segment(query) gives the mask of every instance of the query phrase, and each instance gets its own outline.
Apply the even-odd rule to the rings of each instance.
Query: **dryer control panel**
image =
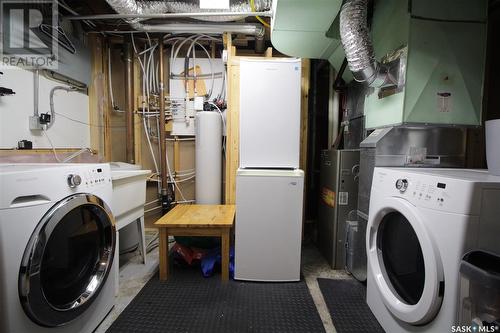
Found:
[[[413,185],[408,194],[416,201],[421,201],[430,203],[431,208],[437,208],[442,207],[449,202],[453,197],[447,193],[446,188],[446,183],[436,182],[427,182],[416,179],[411,181],[412,185]]]
[[[481,186],[477,183],[433,175],[414,173],[410,169],[407,171],[403,169],[376,168],[374,175],[372,186],[372,195],[381,195],[395,197],[403,198],[415,206],[455,213],[470,215],[480,214]],[[376,194],[373,191],[379,192]]]

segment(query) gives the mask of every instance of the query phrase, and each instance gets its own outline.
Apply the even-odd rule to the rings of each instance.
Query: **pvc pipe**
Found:
[[[125,107],[126,139],[125,143],[126,147],[126,159],[128,163],[135,164],[134,124],[134,97],[133,93],[134,89],[134,83],[133,54],[131,40],[123,44],[123,56],[125,64]]]

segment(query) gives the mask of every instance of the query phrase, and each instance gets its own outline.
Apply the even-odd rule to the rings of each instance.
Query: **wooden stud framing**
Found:
[[[310,77],[310,59],[302,59],[301,82],[301,102],[300,143],[300,147],[299,168],[303,170],[305,175],[307,175],[308,166],[307,165],[308,132],[308,107],[309,101]],[[303,191],[304,195],[303,206],[302,231],[302,236],[304,236],[304,231],[306,207],[306,194],[308,186],[307,177],[304,177],[304,187]]]
[[[102,70],[104,79],[103,81],[104,85],[103,98],[103,124],[104,128],[102,132],[104,137],[103,139],[104,143],[104,153],[105,161],[111,161],[112,151],[111,126],[110,114],[112,111],[112,106],[110,102],[110,93],[108,88],[109,86],[108,65],[107,57],[108,55],[108,42],[103,40],[101,52],[102,62]]]
[[[300,153],[299,166],[306,174],[307,170],[307,154],[308,134],[307,136],[308,128],[308,105],[309,101],[308,97],[310,85],[310,59],[302,59],[301,84],[301,120],[300,143]]]
[[[272,58],[273,52],[273,51],[272,47],[268,47],[265,52],[264,55],[267,58]]]
[[[226,162],[225,195],[226,204],[235,204],[236,178],[236,174],[239,163],[239,87],[240,75],[239,60],[235,55],[236,51],[232,44],[231,35],[226,34],[225,39],[227,54],[228,96],[227,105],[228,103],[227,122]]]
[[[102,37],[95,35],[89,35],[89,43],[91,50],[91,83],[89,87],[89,111],[90,127],[91,149],[102,152],[104,161],[109,161],[111,158],[111,134],[110,132],[109,105],[106,86],[107,81],[105,73],[106,65],[105,58],[106,54]]]

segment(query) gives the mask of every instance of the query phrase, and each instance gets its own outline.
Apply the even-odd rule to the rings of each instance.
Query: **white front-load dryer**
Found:
[[[471,250],[481,248],[500,253],[499,241],[492,241],[492,234],[500,235],[500,224],[493,210],[500,211],[499,207],[490,207],[492,202],[500,203],[500,177],[492,176],[482,170],[447,169],[375,168],[370,199],[370,206],[366,240],[368,265],[367,278],[367,303],[382,327],[389,333],[404,332],[450,332],[457,323],[459,307],[459,267],[463,255]]]
[[[114,279],[111,275],[115,245],[115,230],[113,217],[109,208],[112,198],[111,174],[108,164],[13,164],[0,166],[0,333],[88,333],[94,330],[114,306]]]

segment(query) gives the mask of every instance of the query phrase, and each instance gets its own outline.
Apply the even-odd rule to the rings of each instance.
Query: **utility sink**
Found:
[[[141,217],[144,213],[144,206],[146,198],[146,180],[151,173],[151,170],[115,169],[112,164],[111,168],[113,191],[113,213],[115,217],[118,230],[125,225],[119,225],[122,223],[128,224],[127,221],[133,220]]]
[[[146,181],[152,171],[148,170],[141,170],[140,166],[136,165],[119,162],[110,162],[113,192],[112,205],[112,211],[115,218],[116,232],[116,262],[119,262],[118,258],[118,254],[128,252],[136,249],[139,244],[144,264],[146,264],[146,247],[144,233],[144,207],[146,199]],[[115,265],[116,293],[118,293],[119,271],[119,265]]]

